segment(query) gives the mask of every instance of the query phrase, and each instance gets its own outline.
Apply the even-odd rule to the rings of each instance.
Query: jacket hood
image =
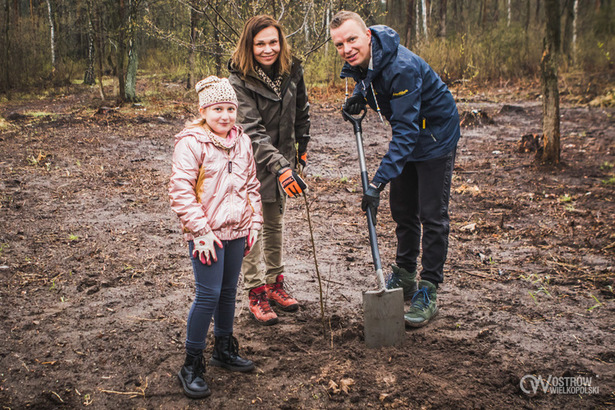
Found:
[[[372,69],[367,71],[367,79],[370,80],[374,77],[396,56],[398,48],[400,44],[400,39],[399,34],[388,26],[381,25],[369,26],[372,36],[371,47]],[[365,71],[359,67],[354,67],[347,63],[345,63],[340,74],[340,78],[351,77],[357,80],[361,78],[365,78]]]
[[[175,145],[182,139],[186,137],[191,136],[195,137],[197,141],[205,143],[212,142],[211,138],[206,130],[201,127],[193,127],[191,128],[186,128],[176,135],[174,143]],[[242,133],[241,127],[235,124],[229,133],[229,138],[225,141],[227,145],[232,146],[239,135],[243,134]]]

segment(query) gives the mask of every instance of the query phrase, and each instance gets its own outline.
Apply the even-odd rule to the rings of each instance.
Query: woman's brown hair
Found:
[[[255,71],[255,64],[253,50],[254,37],[262,30],[269,27],[275,27],[278,32],[280,47],[280,51],[277,62],[279,74],[286,74],[290,73],[291,63],[291,52],[290,47],[286,39],[284,31],[280,24],[274,19],[267,15],[260,15],[250,18],[245,24],[241,36],[235,49],[232,56],[232,64],[244,77]]]

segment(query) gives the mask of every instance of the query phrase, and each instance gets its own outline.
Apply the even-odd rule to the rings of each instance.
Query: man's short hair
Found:
[[[330,23],[330,29],[335,29],[339,28],[342,24],[348,20],[352,20],[359,24],[359,27],[366,31],[368,28],[363,20],[357,13],[350,11],[344,10],[340,10],[342,11],[337,12],[333,18]]]

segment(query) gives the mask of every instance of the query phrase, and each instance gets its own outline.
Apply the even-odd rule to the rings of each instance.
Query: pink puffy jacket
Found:
[[[199,127],[185,129],[176,136],[169,190],[171,207],[179,218],[186,241],[213,231],[220,240],[232,240],[247,236],[251,228],[259,230],[263,224],[261,198],[259,192],[260,184],[256,176],[256,170],[250,138],[245,134],[239,126],[234,126],[224,143],[228,147],[235,143],[229,150],[218,148],[213,142],[209,132]]]

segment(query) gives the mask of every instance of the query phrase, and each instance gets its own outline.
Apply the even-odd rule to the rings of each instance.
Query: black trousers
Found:
[[[421,279],[429,281],[437,285],[443,282],[443,268],[448,254],[448,239],[450,227],[449,208],[450,189],[456,148],[450,153],[443,157],[431,160],[419,162],[408,162],[405,166],[401,175],[390,181],[390,204],[393,220],[397,223],[396,232],[398,242],[396,260],[397,265],[411,272],[417,269],[417,260],[419,256],[421,244],[423,252],[421,260],[422,268]]]

